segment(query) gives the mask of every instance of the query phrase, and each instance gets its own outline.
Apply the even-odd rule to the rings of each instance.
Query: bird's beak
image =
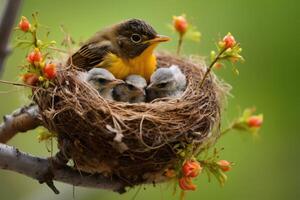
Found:
[[[158,34],[155,38],[145,41],[145,43],[149,43],[151,45],[152,44],[156,44],[162,42],[166,42],[170,40],[171,38],[167,36],[159,35]]]
[[[111,86],[120,85],[118,84],[122,84],[126,83],[122,80],[120,79],[116,79],[112,81],[108,84]]]
[[[148,89],[152,87],[154,83],[153,82],[149,84],[146,89]]]
[[[146,95],[146,94],[145,90],[140,88],[141,93],[144,95]]]

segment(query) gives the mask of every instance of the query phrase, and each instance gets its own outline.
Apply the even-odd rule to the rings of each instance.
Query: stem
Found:
[[[230,125],[230,126],[223,130],[222,130],[220,135],[222,136],[229,132],[229,131],[233,130],[233,125]]]
[[[203,86],[204,82],[211,70],[215,63],[219,60],[222,55],[227,49],[228,48],[224,48],[224,50],[223,48],[211,63],[208,68],[205,74],[204,75],[202,80],[200,84],[200,88]]]
[[[177,48],[177,55],[179,55],[182,47],[183,37],[183,33],[182,35],[180,32],[179,37]]]
[[[35,88],[41,88],[39,87],[30,85],[26,84],[25,84],[14,82],[2,80],[0,80],[0,83],[11,85],[18,86],[26,87]]]

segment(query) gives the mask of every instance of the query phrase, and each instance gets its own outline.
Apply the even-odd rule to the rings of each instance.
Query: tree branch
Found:
[[[3,15],[0,22],[0,36],[1,40],[0,45],[0,76],[2,71],[4,61],[7,55],[10,51],[8,47],[8,43],[11,31],[12,31],[15,20],[17,16],[18,10],[20,6],[21,2],[21,0],[7,0],[6,3],[6,7],[4,8]]]
[[[3,169],[17,172],[37,180],[43,180],[44,175],[51,169],[51,173],[53,173],[53,180],[62,182],[76,186],[104,189],[113,191],[121,193],[125,192],[125,185],[120,181],[114,179],[110,177],[105,177],[99,174],[91,174],[77,171],[69,166],[60,167],[60,168],[53,167],[51,159],[47,159],[36,157],[26,153],[20,151],[16,148],[4,144],[0,144],[0,168]]]
[[[19,132],[26,132],[26,131],[34,129],[40,125],[41,125],[41,121],[38,119],[39,113],[38,105],[32,104],[31,105],[20,108],[16,110],[11,114],[3,117],[3,122],[0,126],[0,143],[5,143],[11,139],[13,137]]]

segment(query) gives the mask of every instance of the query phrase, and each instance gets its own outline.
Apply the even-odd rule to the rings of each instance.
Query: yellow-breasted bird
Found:
[[[75,53],[71,57],[68,62],[79,68],[82,68],[88,70],[95,67],[105,68],[113,74],[117,79],[125,79],[128,75],[135,74],[142,76],[148,81],[149,81],[152,74],[156,69],[157,64],[155,55],[153,53],[156,46],[161,42],[169,41],[169,37],[158,35],[154,28],[144,21],[137,19],[129,19],[98,32],[91,38]]]

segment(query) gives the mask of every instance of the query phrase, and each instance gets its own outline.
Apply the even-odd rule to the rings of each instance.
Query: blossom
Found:
[[[22,16],[20,21],[18,25],[20,29],[24,32],[28,32],[29,28],[30,30],[31,25],[26,17]]]

